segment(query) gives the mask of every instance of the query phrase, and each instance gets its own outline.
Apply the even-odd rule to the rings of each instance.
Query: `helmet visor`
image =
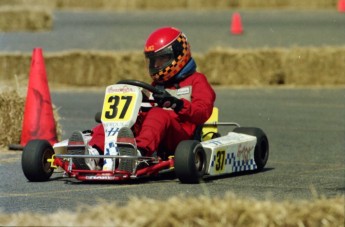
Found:
[[[158,73],[161,70],[163,70],[171,64],[174,59],[174,55],[172,51],[167,51],[166,49],[155,53],[156,52],[151,52],[145,53],[146,64],[148,68],[151,75]]]

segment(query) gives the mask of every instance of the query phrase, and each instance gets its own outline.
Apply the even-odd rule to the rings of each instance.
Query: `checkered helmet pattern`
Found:
[[[145,49],[145,55],[153,58],[163,54],[170,53],[174,56],[165,64],[160,68],[154,68],[150,64],[149,67],[150,75],[155,82],[159,83],[163,83],[171,79],[181,71],[191,58],[191,54],[190,45],[187,40],[187,37],[181,32],[179,31],[178,35],[171,40],[170,39],[167,45],[157,51]]]

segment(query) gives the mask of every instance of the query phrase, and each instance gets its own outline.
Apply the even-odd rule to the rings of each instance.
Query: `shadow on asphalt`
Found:
[[[228,178],[244,176],[248,175],[252,175],[257,174],[274,170],[274,168],[266,168],[258,172],[256,171],[247,171],[243,172],[233,173],[217,176],[208,176],[204,178],[204,182],[207,183],[209,183],[215,180],[218,180]]]

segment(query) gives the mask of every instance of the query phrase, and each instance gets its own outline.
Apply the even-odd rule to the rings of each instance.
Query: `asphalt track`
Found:
[[[154,198],[163,200],[175,195],[197,196],[201,195],[222,197],[226,192],[233,192],[240,196],[274,200],[297,199],[310,199],[317,195],[331,197],[345,193],[345,158],[344,154],[345,118],[345,88],[226,88],[216,87],[217,99],[216,104],[220,109],[220,121],[235,121],[244,126],[253,126],[262,128],[267,134],[270,142],[270,157],[264,171],[256,174],[240,174],[217,178],[210,178],[198,185],[181,184],[177,179],[167,177],[116,184],[105,184],[85,183],[61,177],[62,173],[53,174],[52,181],[41,183],[29,183],[21,172],[20,152],[8,152],[1,154],[0,169],[0,199],[1,209],[5,212],[34,211],[49,213],[61,209],[72,209],[81,204],[92,205],[100,201],[115,201],[120,204],[125,204],[132,196]],[[143,12],[111,14],[73,14],[62,12],[56,14],[56,23],[52,32],[34,33],[19,33],[1,34],[1,42],[5,41],[5,45],[0,47],[9,51],[29,51],[38,44],[48,51],[54,51],[72,48],[95,49],[121,49],[125,46],[114,45],[115,40],[121,40],[128,45],[128,39],[136,40],[130,48],[141,48],[147,30],[140,26],[147,26],[148,30],[171,20],[173,25],[189,29],[186,33],[193,37],[199,37],[206,45],[199,45],[198,40],[194,38],[195,48],[201,51],[214,44],[227,43],[241,47],[249,47],[257,42],[256,47],[263,47],[270,44],[298,45],[339,45],[344,43],[344,30],[339,29],[344,25],[344,18],[335,12],[325,11],[312,12],[276,11],[268,11],[262,12],[250,11],[242,13],[246,21],[247,32],[241,37],[233,37],[228,34],[229,15],[225,16],[225,12],[219,13],[196,12],[192,14],[185,12],[172,12],[181,16],[173,20],[172,14],[162,15],[159,19]],[[88,129],[94,125],[93,114],[100,109],[103,96],[102,91],[83,92],[51,91],[54,104],[60,108],[61,122],[65,131],[64,139],[75,129]],[[116,32],[116,39],[100,33],[98,29],[110,30],[115,22],[124,25],[123,30]],[[224,16],[222,35],[206,39],[204,30],[220,29],[220,13]],[[279,34],[280,39],[271,32],[271,36],[259,29],[264,27],[269,31],[270,26],[275,32],[282,25],[291,36]],[[79,36],[81,43],[77,45],[77,39],[71,30],[84,30]],[[266,37],[254,38],[250,28]],[[140,36],[131,33],[134,28],[141,29]],[[96,36],[94,33],[98,34],[98,41],[85,35]],[[223,134],[232,128],[220,128]],[[303,24],[309,24],[304,30],[298,29]],[[187,25],[183,16],[190,18]],[[57,37],[66,37],[57,43]],[[69,22],[72,17],[75,24]],[[194,19],[200,14],[199,20]]]
[[[309,11],[275,10],[243,10],[239,11],[242,19],[244,34],[240,36],[230,36],[230,25],[232,10],[197,11],[193,12],[185,11],[157,12],[153,11],[115,12],[96,12],[74,13],[66,11],[59,11],[55,13],[52,31],[32,32],[20,32],[0,33],[0,51],[10,51],[31,52],[34,47],[42,47],[45,52],[76,49],[99,50],[142,50],[146,39],[150,32],[161,26],[175,26],[183,30],[191,43],[193,52],[202,52],[217,47],[248,48],[307,46],[345,45],[345,16],[335,10]]]

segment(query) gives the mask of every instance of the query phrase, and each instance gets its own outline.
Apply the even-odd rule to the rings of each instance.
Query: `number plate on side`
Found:
[[[245,171],[249,170],[253,170],[257,168],[256,164],[254,160],[254,150],[256,143],[256,137],[248,135],[230,132],[228,135],[214,139],[206,141],[201,143],[205,150],[208,161],[208,169],[205,171],[210,175],[218,175],[237,172]]]

